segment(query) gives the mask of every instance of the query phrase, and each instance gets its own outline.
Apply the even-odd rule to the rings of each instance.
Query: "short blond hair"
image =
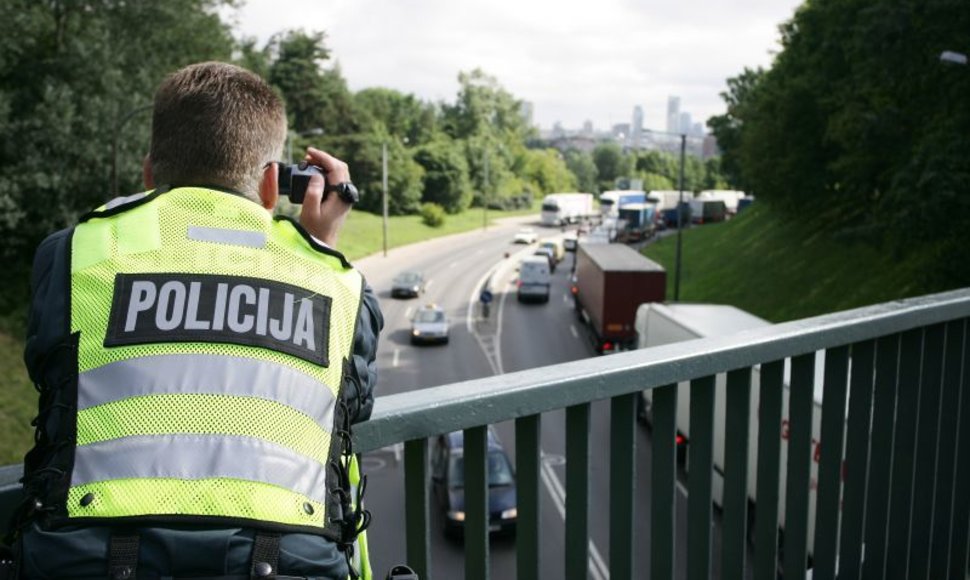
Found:
[[[275,91],[259,76],[238,66],[219,62],[204,62],[185,67],[168,76],[155,93],[150,156],[154,181],[160,185],[214,185],[232,189],[258,201],[259,184],[264,165],[281,157],[287,133],[285,106]]]

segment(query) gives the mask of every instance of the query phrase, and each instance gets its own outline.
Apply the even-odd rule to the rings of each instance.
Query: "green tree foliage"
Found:
[[[227,26],[221,22],[215,10],[228,2],[213,0],[173,0],[169,2],[99,2],[4,0],[0,24],[0,140],[0,236],[4,237],[3,258],[22,266],[41,237],[76,220],[79,215],[111,198],[113,163],[116,157],[119,193],[130,193],[141,188],[140,160],[147,151],[150,116],[145,106],[150,104],[154,89],[165,74],[190,62],[212,59],[228,60],[234,45]],[[117,133],[117,157],[111,151]]]
[[[710,123],[724,152],[724,172],[739,175],[759,197],[796,215],[826,214],[826,226],[862,235],[875,242],[890,242],[897,252],[921,251],[934,260],[930,271],[950,285],[970,283],[970,248],[965,242],[970,220],[970,161],[964,146],[970,130],[970,111],[965,100],[970,91],[970,70],[966,67],[949,67],[937,58],[943,50],[968,51],[966,32],[970,26],[970,11],[959,0],[833,0],[807,3],[781,29],[782,50],[769,70],[761,74],[749,71],[729,82],[728,115]]]
[[[423,193],[420,201],[438,204],[451,214],[461,212],[471,205],[472,195],[468,175],[467,161],[461,149],[449,138],[442,135],[441,139],[425,144],[416,151],[414,159],[424,170],[422,185]]]
[[[546,193],[575,191],[577,186],[577,179],[570,171],[562,155],[556,149],[524,149],[521,153],[520,162],[522,167],[522,171],[516,171],[529,185],[522,189],[535,193]]]
[[[338,66],[327,69],[323,65],[330,57],[330,52],[325,45],[325,33],[290,30],[274,36],[266,49],[273,56],[268,71],[268,80],[280,90],[285,100],[291,128],[299,134],[319,130],[329,135],[354,133],[358,130],[352,96]]]
[[[599,192],[614,189],[617,178],[630,177],[634,168],[634,161],[632,156],[624,154],[622,148],[617,144],[600,144],[593,150],[592,157],[597,169],[597,174],[599,179],[598,186]]]
[[[414,95],[401,93],[392,89],[380,88],[368,88],[358,92],[353,96],[361,127],[383,126],[386,132],[399,138],[412,147],[422,145],[431,141],[436,136],[438,121],[437,111],[434,105],[420,101]]]
[[[576,176],[577,182],[578,191],[591,193],[598,192],[598,170],[591,154],[589,153],[576,150],[570,150],[565,153],[565,162],[570,171]]]

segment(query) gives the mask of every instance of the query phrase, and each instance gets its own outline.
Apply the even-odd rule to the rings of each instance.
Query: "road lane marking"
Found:
[[[451,269],[455,268],[458,264],[457,260],[456,262],[453,262],[449,263],[448,268]]]
[[[572,324],[570,324],[570,330],[573,336],[578,339],[579,337],[578,331],[577,331],[576,327]]]
[[[412,314],[412,307],[410,306],[408,306],[405,311],[405,317],[406,319],[410,319]]]
[[[392,363],[392,367],[397,367],[399,363],[399,349],[395,349],[393,353]]]
[[[433,279],[430,279],[426,282],[425,287],[425,291],[427,291],[432,285],[434,281]]]

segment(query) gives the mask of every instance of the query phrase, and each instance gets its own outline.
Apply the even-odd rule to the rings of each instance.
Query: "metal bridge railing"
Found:
[[[612,580],[646,576],[632,567],[634,550],[651,549],[649,577],[655,580],[674,578],[677,384],[690,380],[690,453],[688,474],[687,577],[708,580],[717,565],[722,578],[744,578],[748,516],[748,425],[757,420],[757,455],[752,568],[756,579],[804,578],[810,563],[814,579],[966,578],[970,510],[970,369],[964,370],[970,347],[966,334],[970,307],[970,288],[780,324],[723,337],[700,339],[378,398],[372,419],[356,428],[357,449],[367,451],[405,442],[407,562],[424,578],[430,578],[428,437],[456,430],[465,430],[466,580],[489,578],[486,452],[486,426],[514,418],[518,501],[517,578],[543,578],[539,556],[540,423],[542,413],[566,408],[566,473],[565,570],[569,579],[587,578],[588,544],[590,403],[611,398],[609,571]],[[653,389],[652,481],[650,546],[634,546],[633,519],[635,500],[633,487],[636,398],[644,389]],[[725,436],[721,561],[712,562],[712,497],[714,435]],[[820,445],[811,446],[816,352],[825,352]],[[725,431],[715,431],[715,376],[726,372]],[[818,465],[816,508],[810,511],[810,465],[815,452]],[[753,391],[751,375],[759,366],[760,382]],[[814,537],[808,538],[809,518],[814,518]],[[752,417],[752,396],[760,399]],[[789,385],[785,378],[786,359],[790,367]]]
[[[747,566],[758,580],[804,578],[810,562],[814,579],[966,578],[970,510],[970,380],[969,288],[760,328],[725,337],[694,340],[378,398],[371,420],[356,427],[355,446],[361,453],[404,442],[407,560],[423,579],[430,579],[428,437],[464,429],[466,579],[489,578],[486,447],[487,425],[515,419],[518,503],[517,578],[543,578],[539,556],[540,427],[543,413],[566,408],[566,508],[564,561],[567,578],[586,579],[589,553],[590,406],[593,401],[611,399],[609,572],[612,580],[647,576],[647,570],[633,570],[634,550],[651,550],[649,578],[672,579],[675,574],[676,413],[680,383],[689,383],[690,451],[687,479],[687,578],[707,580],[718,565],[721,578],[743,578]],[[652,497],[634,498],[636,403],[640,392],[653,388]],[[712,562],[712,511],[715,444],[724,436],[721,559]],[[636,500],[650,501],[651,529],[649,546],[634,546],[633,514]],[[819,445],[812,446],[816,354],[825,353]],[[0,517],[20,498],[12,476],[18,469],[0,469]],[[715,427],[716,376],[726,374],[723,431]],[[756,464],[749,466],[749,425],[757,424]],[[753,562],[746,563],[749,514],[753,504]],[[810,502],[813,453],[818,464],[816,501]],[[749,497],[749,467],[757,482],[754,502]],[[756,367],[761,380],[751,381]]]

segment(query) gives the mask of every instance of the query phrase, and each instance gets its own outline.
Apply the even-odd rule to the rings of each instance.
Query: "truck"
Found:
[[[725,221],[727,217],[726,205],[723,200],[719,200],[700,198],[695,198],[690,201],[690,216],[691,223],[700,225]]]
[[[725,205],[727,215],[732,216],[736,214],[739,208],[740,201],[746,197],[744,192],[732,190],[705,190],[698,193],[695,197],[698,199],[723,201]]]
[[[732,306],[713,304],[678,304],[646,303],[638,307],[635,321],[639,348],[648,348],[678,342],[716,336],[724,336],[769,325],[765,320]],[[811,554],[814,543],[814,531],[821,424],[822,381],[824,366],[824,351],[816,353],[812,425],[812,456],[809,507],[808,549]],[[726,374],[721,373],[715,379],[715,409],[712,496],[715,505],[723,507],[725,444],[725,428]],[[747,495],[751,506],[756,508],[757,480],[758,412],[760,400],[760,365],[752,368],[752,381],[749,416]],[[676,416],[678,456],[682,462],[686,456],[686,468],[689,469],[690,419],[689,381],[679,383]],[[780,460],[780,490],[786,489],[787,444],[790,367],[786,360],[784,374],[783,409]],[[640,416],[649,426],[653,421],[651,391],[642,391]],[[778,515],[778,528],[784,530],[785,514],[783,496]],[[754,510],[749,510],[750,518]]]
[[[554,193],[544,197],[541,207],[541,223],[545,226],[559,226],[580,221],[585,218],[595,215],[593,204],[593,195],[589,193]]]
[[[599,198],[600,204],[600,212],[603,218],[618,218],[620,208],[628,204],[635,203],[645,203],[647,200],[647,195],[645,191],[639,190],[610,190],[602,193]]]
[[[619,217],[618,238],[625,242],[635,242],[652,237],[656,229],[656,209],[654,204],[649,203],[633,203],[622,206],[619,210]]]
[[[587,328],[596,352],[601,354],[634,349],[637,344],[635,321],[638,305],[665,300],[666,282],[666,272],[664,268],[628,246],[608,243],[580,243],[576,255],[575,279],[572,290],[576,312]]]

